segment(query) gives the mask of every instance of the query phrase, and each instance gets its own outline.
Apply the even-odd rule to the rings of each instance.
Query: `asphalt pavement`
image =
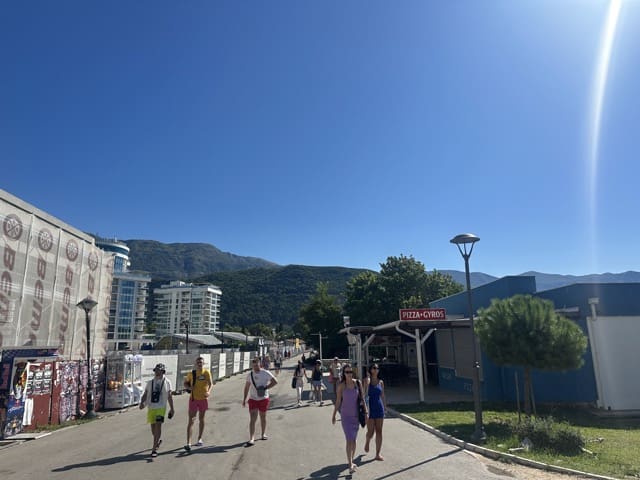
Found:
[[[157,458],[150,458],[151,436],[149,426],[145,424],[146,412],[134,407],[118,412],[101,412],[99,418],[89,423],[61,429],[39,439],[13,444],[0,450],[0,474],[1,478],[72,479],[149,479],[168,478],[191,479],[208,477],[214,479],[300,480],[349,478],[366,480],[430,478],[437,479],[504,480],[509,474],[496,468],[492,468],[469,452],[444,442],[437,437],[398,418],[386,418],[384,424],[383,461],[375,461],[373,451],[367,454],[363,450],[365,429],[361,429],[358,437],[356,457],[357,471],[350,475],[346,462],[344,435],[339,422],[332,424],[333,396],[327,392],[324,405],[309,402],[310,386],[305,385],[303,406],[297,407],[295,391],[290,385],[295,360],[288,360],[278,378],[279,384],[271,390],[271,405],[268,413],[267,440],[257,440],[254,446],[245,447],[248,436],[248,411],[241,404],[246,372],[216,383],[210,404],[202,447],[193,447],[189,454],[183,447],[186,437],[187,395],[175,396],[176,416],[163,425],[163,441]]]

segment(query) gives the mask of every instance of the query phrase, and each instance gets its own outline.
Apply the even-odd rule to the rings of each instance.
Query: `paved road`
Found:
[[[59,430],[45,437],[0,449],[0,478],[61,479],[190,479],[195,478],[280,480],[327,479],[350,478],[367,480],[428,478],[437,479],[503,480],[513,476],[399,419],[393,418],[385,420],[383,453],[385,462],[372,461],[372,454],[365,455],[363,451],[364,430],[360,431],[357,454],[358,471],[352,475],[348,473],[344,450],[344,439],[340,425],[330,423],[333,406],[331,400],[323,406],[307,404],[299,408],[295,407],[295,391],[290,388],[292,369],[284,369],[279,376],[280,383],[272,391],[272,407],[268,413],[268,440],[259,441],[252,447],[244,447],[248,437],[248,411],[240,406],[245,375],[239,375],[216,384],[205,433],[205,446],[193,448],[189,455],[182,449],[186,435],[187,395],[175,396],[177,415],[164,425],[162,447],[157,458],[150,459],[151,436],[143,411],[134,408],[118,413],[108,413],[91,423]]]

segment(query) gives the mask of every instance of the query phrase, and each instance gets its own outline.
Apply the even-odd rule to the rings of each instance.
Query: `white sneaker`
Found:
[[[196,445],[199,446],[203,446],[204,444],[202,440],[203,439],[199,439]]]

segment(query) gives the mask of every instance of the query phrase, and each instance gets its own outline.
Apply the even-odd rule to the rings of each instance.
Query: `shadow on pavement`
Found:
[[[153,461],[150,457],[150,450],[146,449],[141,451],[125,455],[101,459],[95,460],[90,462],[80,463],[68,465],[51,470],[57,472],[66,471],[78,468],[83,468],[95,466],[106,466],[126,462],[149,461]],[[167,451],[160,451],[158,455],[165,455],[179,451],[179,448]]]
[[[134,462],[143,461],[152,462],[153,460],[150,456],[150,449],[146,449],[141,451],[125,455],[95,460],[90,462],[80,463],[68,465],[52,469],[52,472],[58,472],[67,471],[79,468],[84,468],[96,466],[105,466],[127,462]],[[235,448],[244,447],[245,441],[231,445],[216,445],[208,447],[195,447],[189,452],[184,451],[182,447],[158,452],[158,456],[173,455],[177,458],[186,457],[196,454],[223,453]]]
[[[415,464],[385,475],[375,478],[375,480],[381,480],[391,478],[400,473],[405,472],[417,467],[434,461],[448,456],[453,455],[463,450],[463,449],[459,447],[454,449],[427,459],[421,462]]]
[[[310,473],[308,477],[302,477],[306,480],[333,480],[341,478],[350,479],[352,478],[352,474],[347,473],[347,467],[346,463],[342,463],[344,464],[326,466],[321,469],[314,472]]]

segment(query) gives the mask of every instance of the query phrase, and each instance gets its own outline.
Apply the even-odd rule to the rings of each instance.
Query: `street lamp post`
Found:
[[[87,361],[87,389],[86,393],[87,401],[87,410],[83,418],[92,419],[96,417],[94,406],[92,371],[91,364],[90,329],[90,318],[89,313],[98,303],[90,297],[87,297],[79,302],[76,306],[83,309],[85,313],[86,327],[86,339]]]
[[[473,250],[473,245],[481,239],[470,233],[456,235],[450,242],[456,244],[465,262],[466,287],[467,291],[468,314],[470,323],[471,337],[473,352],[473,391],[475,418],[475,428],[471,440],[477,443],[482,443],[486,441],[486,434],[483,426],[481,396],[480,393],[480,364],[478,354],[476,335],[475,331],[470,280],[469,259]]]

